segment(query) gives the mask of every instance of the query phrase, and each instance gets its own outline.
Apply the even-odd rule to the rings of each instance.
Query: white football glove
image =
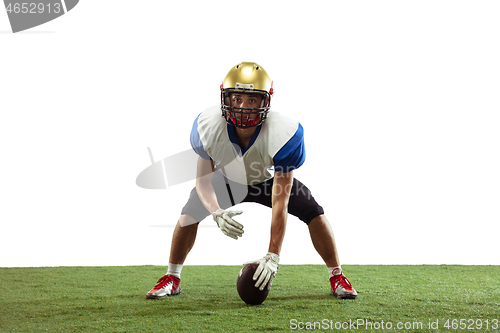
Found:
[[[261,259],[244,263],[244,265],[251,263],[255,263],[259,264],[259,265],[253,276],[253,281],[257,280],[255,287],[262,291],[267,286],[267,290],[270,290],[273,281],[276,275],[280,260],[279,255],[269,252]]]
[[[218,225],[222,232],[226,235],[236,240],[243,235],[243,225],[239,223],[232,219],[233,216],[239,215],[243,213],[242,211],[226,211],[222,209],[218,209],[218,210],[212,213],[213,218]]]

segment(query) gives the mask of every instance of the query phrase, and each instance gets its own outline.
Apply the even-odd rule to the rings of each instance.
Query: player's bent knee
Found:
[[[189,215],[185,214],[183,214],[179,219],[179,225],[182,227],[184,227],[196,224],[198,223],[194,218]]]
[[[311,219],[308,224],[310,226],[319,223],[329,223],[324,214],[320,214]]]

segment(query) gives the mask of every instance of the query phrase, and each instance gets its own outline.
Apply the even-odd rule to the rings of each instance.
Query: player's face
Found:
[[[262,99],[260,95],[254,94],[235,93],[231,95],[231,106],[237,109],[234,111],[239,111],[239,110],[248,112],[251,110],[243,110],[246,109],[252,108],[256,109],[261,107],[261,101]],[[257,116],[257,111],[252,109],[252,113],[256,114],[252,117],[249,119],[252,120]],[[236,113],[237,119],[241,121],[242,113]]]
[[[232,107],[241,108],[259,108],[261,104],[261,96],[254,94],[234,93],[231,97],[231,105]]]

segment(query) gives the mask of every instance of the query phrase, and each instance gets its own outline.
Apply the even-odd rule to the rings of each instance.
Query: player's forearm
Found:
[[[279,255],[280,253],[285,234],[288,214],[287,210],[281,207],[273,207],[272,219],[271,226],[271,235],[269,247],[268,251],[275,253]]]
[[[217,198],[213,187],[210,182],[201,181],[197,181],[196,185],[196,189],[199,197],[202,203],[209,212],[210,213],[217,211],[220,207],[217,201]]]
[[[273,185],[272,196],[272,212],[271,233],[271,237],[269,247],[269,251],[280,255],[281,248],[285,233],[288,213],[288,206],[291,188],[292,188],[293,176],[293,172],[286,173],[276,172]]]
[[[211,182],[214,170],[213,162],[210,160],[206,160],[200,157],[199,156],[197,164],[197,168],[196,189],[199,197],[202,203],[209,212],[210,213],[214,212],[220,208],[218,204],[216,195]]]

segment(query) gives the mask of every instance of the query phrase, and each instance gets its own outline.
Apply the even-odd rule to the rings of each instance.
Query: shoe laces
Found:
[[[333,281],[332,282],[334,292],[340,285],[343,289],[350,291],[353,291],[353,288],[350,282],[345,276],[342,272],[341,274],[332,276]]]
[[[155,288],[160,288],[169,283],[170,282],[174,283],[176,282],[175,280],[176,278],[169,275],[164,275],[164,276],[160,278],[157,282],[157,286],[156,284]]]

